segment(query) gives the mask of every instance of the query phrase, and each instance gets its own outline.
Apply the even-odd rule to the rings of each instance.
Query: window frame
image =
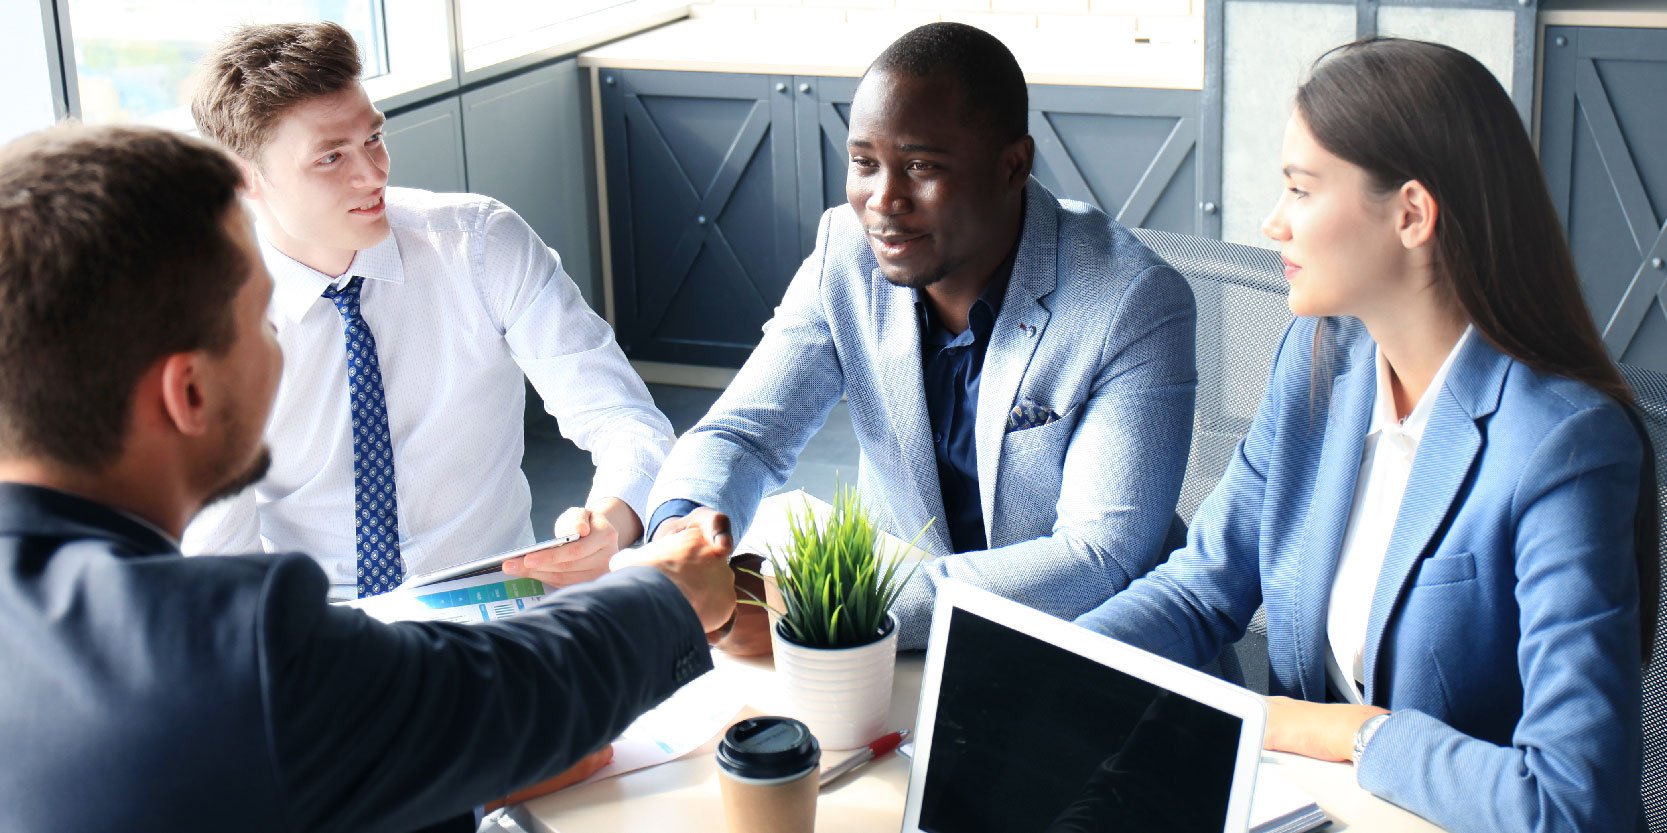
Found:
[[[404,109],[534,66],[567,57],[598,45],[688,17],[691,0],[632,0],[581,16],[584,25],[551,24],[515,41],[517,48],[491,50],[470,67],[461,36],[463,0],[385,0],[381,3],[382,45],[389,72],[363,81],[372,101],[385,112]],[[70,22],[70,0],[40,0],[57,118],[83,118],[74,54],[75,39]],[[445,58],[434,57],[433,44],[444,38]],[[421,69],[401,70],[412,64],[421,64]]]

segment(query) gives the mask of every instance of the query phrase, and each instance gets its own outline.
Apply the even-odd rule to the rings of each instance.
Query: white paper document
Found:
[[[512,617],[538,603],[549,592],[543,583],[531,578],[510,578],[500,571],[413,588],[401,588],[381,595],[342,602],[345,606],[358,608],[382,622],[413,621],[445,621],[461,623],[492,621]]]
[[[720,669],[701,676],[683,687],[656,708],[642,715],[613,742],[614,756],[612,762],[587,779],[585,783],[601,780],[674,760],[700,748],[737,720],[747,705],[744,687],[735,685]]]
[[[1300,833],[1319,827],[1330,820],[1308,794],[1290,782],[1276,767],[1263,764],[1258,769],[1251,811],[1251,833]]]

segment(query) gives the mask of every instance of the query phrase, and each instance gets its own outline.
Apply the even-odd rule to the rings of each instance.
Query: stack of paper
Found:
[[[1303,833],[1329,823],[1329,817],[1306,793],[1292,784],[1274,767],[1263,765],[1258,770],[1251,811],[1251,833]]]

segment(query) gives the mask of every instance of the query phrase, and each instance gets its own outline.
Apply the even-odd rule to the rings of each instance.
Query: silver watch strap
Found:
[[[1379,714],[1368,718],[1359,728],[1355,734],[1352,750],[1351,759],[1353,763],[1358,764],[1372,738],[1381,726],[1390,716],[1389,714]]]

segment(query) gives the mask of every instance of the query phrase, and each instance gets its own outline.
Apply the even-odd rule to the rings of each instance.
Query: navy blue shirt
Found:
[[[947,528],[954,553],[987,549],[978,478],[975,430],[982,368],[993,328],[1009,283],[1017,247],[995,272],[989,285],[969,309],[967,330],[952,334],[935,315],[920,290],[916,290],[916,310],[920,322],[923,382]]]
[[[921,335],[923,385],[937,464],[947,530],[954,553],[987,549],[978,479],[975,431],[981,372],[993,328],[1009,283],[1018,248],[1017,244],[992,276],[992,280],[970,309],[968,329],[958,334],[948,332],[917,289],[914,294]],[[702,504],[686,499],[669,499],[654,510],[643,537],[648,541],[663,521],[687,515]]]

